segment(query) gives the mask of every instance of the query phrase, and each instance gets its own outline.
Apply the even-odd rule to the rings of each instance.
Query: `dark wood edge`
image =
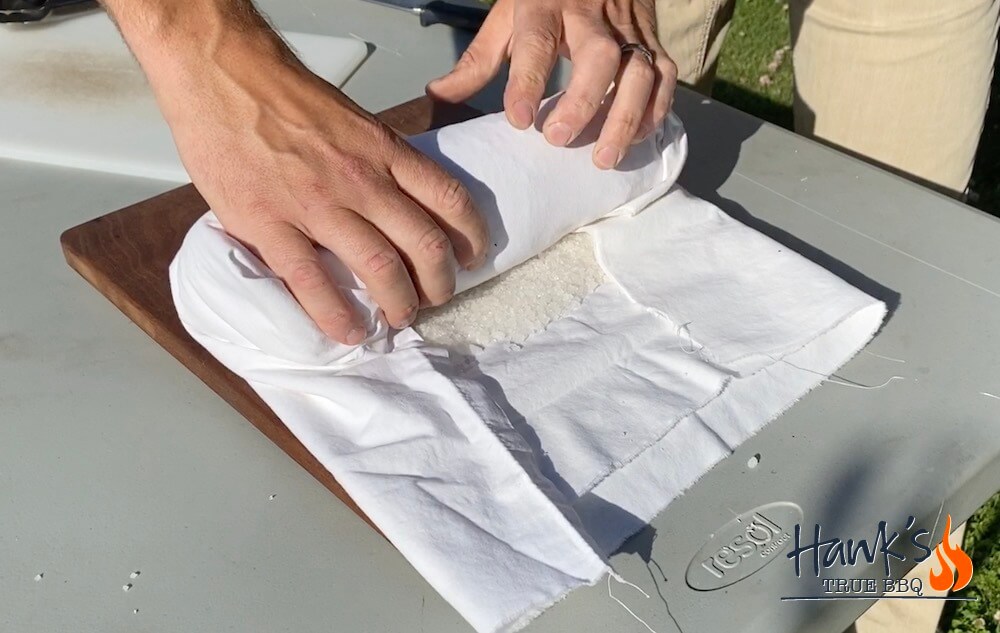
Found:
[[[66,230],[59,236],[66,262],[117,307],[124,314],[228,403],[371,526],[379,531],[329,472],[280,421],[247,383],[233,374],[186,334],[181,327],[175,332],[146,315],[140,305],[114,281],[111,271],[96,267],[86,258],[85,239],[95,223],[102,223],[112,216],[133,213],[150,205],[168,207],[187,205],[207,211],[209,207],[193,185],[188,184]],[[410,135],[479,116],[480,112],[462,104],[441,104],[422,97],[389,109],[377,115],[380,120],[402,134]],[[168,317],[177,320],[176,313]],[[230,375],[237,380],[227,380]]]

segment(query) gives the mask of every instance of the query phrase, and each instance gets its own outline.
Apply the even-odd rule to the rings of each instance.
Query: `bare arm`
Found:
[[[467,192],[457,181],[333,87],[305,69],[248,0],[201,0],[195,12],[188,0],[102,0],[147,75],[189,175],[229,233],[255,250],[286,284],[309,314],[330,337],[353,345],[365,338],[364,326],[320,264],[316,246],[328,248],[360,277],[393,326],[402,327],[411,323],[419,306],[443,304],[454,292],[456,264],[474,268],[486,258],[486,229]]]

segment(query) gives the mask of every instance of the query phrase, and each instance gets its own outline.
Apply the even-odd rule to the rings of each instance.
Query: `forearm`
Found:
[[[293,54],[254,7],[252,0],[200,0],[197,4],[186,0],[100,0],[103,6],[116,23],[123,37],[144,70],[166,116],[170,118],[182,104],[175,104],[170,95],[196,95],[215,88],[220,74],[245,87],[267,77],[280,67],[299,64]]]
[[[195,8],[189,0],[100,0],[103,6],[118,26],[126,41],[144,67],[150,62],[159,61],[165,56],[172,59],[197,55],[214,59],[227,47],[237,44],[262,46],[284,49],[279,39],[255,8],[251,0],[200,0]]]

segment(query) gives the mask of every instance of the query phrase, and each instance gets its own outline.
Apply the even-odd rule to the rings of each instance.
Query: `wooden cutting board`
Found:
[[[190,227],[209,207],[193,186],[189,184],[74,227],[61,234],[61,243],[67,262],[136,324],[245,417],[272,441],[371,525],[375,527],[332,476],[307,450],[244,381],[224,367],[186,333],[177,316],[169,290],[168,267]],[[441,104],[422,97],[387,110],[377,116],[402,134],[414,134],[475,117],[481,113],[466,106]]]

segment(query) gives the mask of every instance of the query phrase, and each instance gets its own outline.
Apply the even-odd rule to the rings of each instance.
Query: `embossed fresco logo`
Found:
[[[793,528],[802,522],[803,515],[799,506],[790,502],[776,502],[757,507],[737,516],[714,533],[691,561],[686,572],[686,580],[689,586],[699,591],[711,591],[725,587],[744,579],[780,557],[791,542]]]
[[[951,542],[952,520],[950,514],[946,518],[942,540],[933,548],[929,545],[939,522],[930,531],[917,526],[914,517],[909,517],[902,532],[889,530],[886,520],[877,524],[873,538],[853,538],[825,537],[821,524],[803,530],[803,514],[800,507],[790,502],[776,502],[757,507],[740,514],[713,533],[689,563],[686,574],[687,584],[697,591],[712,591],[729,586],[750,576],[776,560],[783,559],[796,578],[802,581],[802,595],[780,596],[783,601],[810,600],[891,599],[978,600],[946,594],[964,589],[972,579],[973,565],[971,558],[958,545]],[[908,561],[916,565],[932,556],[936,557],[925,577],[897,578],[892,566]],[[926,586],[946,595],[924,595]]]

